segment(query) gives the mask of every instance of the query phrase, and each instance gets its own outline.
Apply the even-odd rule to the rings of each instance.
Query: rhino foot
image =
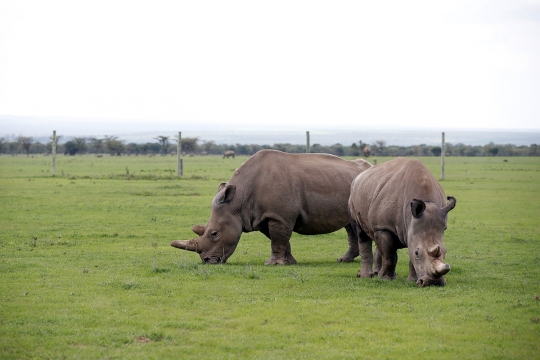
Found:
[[[397,276],[395,272],[393,273],[385,272],[387,273],[379,273],[378,276],[379,278],[387,280],[392,280],[396,279]]]
[[[357,277],[370,278],[374,277],[376,275],[373,272],[369,271],[362,271],[362,270],[358,272]]]
[[[353,262],[355,257],[347,253],[341,257],[337,259],[337,262]]]

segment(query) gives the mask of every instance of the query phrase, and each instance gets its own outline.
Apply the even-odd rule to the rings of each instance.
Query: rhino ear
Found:
[[[198,235],[201,236],[204,234],[205,228],[203,225],[195,225],[192,227],[192,231]]]
[[[225,181],[224,183],[223,181],[218,187],[218,192],[222,190],[226,185]]]
[[[411,211],[414,218],[418,218],[421,217],[426,207],[424,201],[416,199],[413,199],[410,204],[411,206]]]
[[[218,200],[219,203],[225,203],[231,201],[233,198],[236,190],[236,186],[231,184],[227,185],[226,185],[222,191],[222,193]]]

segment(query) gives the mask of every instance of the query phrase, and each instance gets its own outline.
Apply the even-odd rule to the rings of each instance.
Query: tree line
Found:
[[[127,155],[168,155],[176,153],[177,145],[177,139],[167,136],[156,136],[155,142],[139,143],[129,143],[114,136],[106,135],[102,137],[73,137],[63,143],[62,136],[57,137],[57,153],[72,156],[86,154],[102,155],[107,154],[114,156]],[[385,140],[378,140],[370,144],[360,141],[347,146],[339,143],[329,146],[321,145],[316,143],[310,146],[310,153],[326,153],[341,156],[362,156],[364,148],[369,147],[373,156],[441,156],[441,146],[433,146],[424,144],[408,146],[387,145]],[[279,143],[273,145],[239,144],[234,145],[224,144],[218,144],[213,141],[201,140],[197,137],[181,138],[181,150],[184,155],[202,155],[221,154],[228,150],[233,150],[238,155],[252,155],[261,149],[273,149],[291,153],[306,153],[306,145]],[[460,143],[452,144],[447,142],[445,151],[447,156],[540,156],[540,151],[536,143],[529,146],[518,146],[511,144],[495,144],[491,142],[482,146],[468,145]],[[42,143],[31,137],[21,135],[14,138],[0,137],[0,154],[16,155],[21,154],[28,156],[35,154],[50,154],[52,150],[52,137],[47,143]]]

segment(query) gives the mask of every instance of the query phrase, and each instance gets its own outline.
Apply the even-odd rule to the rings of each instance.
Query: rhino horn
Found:
[[[447,199],[449,201],[441,210],[441,212],[444,216],[455,207],[456,203],[456,198],[452,197],[453,196],[448,196]]]
[[[195,238],[191,240],[174,240],[171,244],[171,246],[181,249],[187,250],[190,251],[199,252],[198,249],[198,244]]]
[[[437,276],[442,276],[450,272],[450,265],[446,264],[439,260],[436,260],[432,265],[434,271]]]

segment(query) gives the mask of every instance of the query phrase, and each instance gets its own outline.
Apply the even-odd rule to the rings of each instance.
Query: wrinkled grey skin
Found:
[[[443,287],[446,283],[444,275],[450,271],[450,266],[444,263],[446,251],[443,240],[447,219],[447,213],[454,208],[457,200],[451,196],[447,199],[441,186],[430,172],[420,161],[402,158],[397,158],[388,162],[371,168],[360,174],[352,183],[349,204],[349,211],[352,227],[358,238],[362,266],[358,276],[363,277],[377,276],[387,279],[394,279],[397,260],[397,249],[408,247],[410,261],[408,279],[416,281],[418,286],[439,285]],[[372,251],[372,240],[376,243],[375,257]]]
[[[349,249],[338,261],[352,261],[359,255],[358,242],[350,226],[347,207],[352,180],[362,171],[371,167],[367,161],[360,159],[349,161],[327,154],[290,154],[272,150],[261,150],[251,157],[237,169],[229,181],[220,185],[212,203],[212,209],[210,219],[206,225],[195,225],[192,229],[199,237],[189,240],[175,240],[170,245],[174,247],[199,253],[202,260],[207,263],[224,263],[233,253],[243,232],[260,231],[271,240],[271,256],[265,264],[295,264],[289,240],[293,231],[305,235],[323,234],[333,232],[345,226],[349,240]]]

